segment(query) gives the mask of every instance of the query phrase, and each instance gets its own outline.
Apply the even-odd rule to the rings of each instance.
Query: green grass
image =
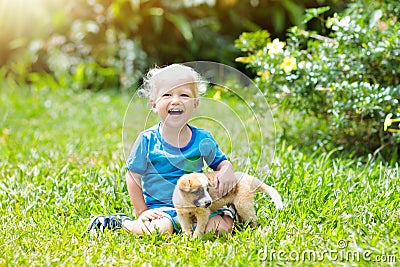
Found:
[[[268,197],[258,193],[256,208],[261,223],[257,229],[244,228],[227,237],[216,237],[208,236],[203,240],[191,240],[180,234],[168,235],[153,235],[138,237],[121,231],[107,232],[96,237],[86,233],[86,226],[92,215],[118,212],[134,214],[128,196],[124,179],[124,155],[121,134],[125,111],[129,101],[129,96],[110,92],[93,93],[86,91],[78,94],[68,91],[51,92],[44,90],[39,91],[1,84],[0,91],[0,266],[81,266],[136,266],[141,265],[164,266],[176,265],[181,266],[223,266],[302,265],[377,265],[377,259],[394,266],[400,261],[400,185],[398,164],[389,165],[378,161],[347,158],[335,150],[328,154],[319,151],[311,153],[300,147],[283,143],[277,144],[275,161],[271,168],[271,175],[267,176],[265,170],[257,169],[253,172],[276,187],[285,200],[286,208],[277,212]],[[235,156],[232,160],[236,167],[242,159],[236,151]],[[308,250],[311,254],[303,260],[301,255],[307,255]],[[138,109],[138,114],[148,110]]]

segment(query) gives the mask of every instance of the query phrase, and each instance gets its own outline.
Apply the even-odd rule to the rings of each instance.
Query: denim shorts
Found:
[[[181,232],[181,228],[179,220],[179,218],[175,209],[176,208],[168,207],[161,207],[160,209],[165,213],[165,217],[169,219],[173,225],[174,228],[176,232]],[[228,207],[224,206],[225,207],[220,208],[216,211],[212,213],[211,213],[209,218],[211,218],[218,215],[226,215],[231,217],[234,219],[236,218],[236,214],[233,208]],[[196,226],[196,221],[194,224],[195,228]]]

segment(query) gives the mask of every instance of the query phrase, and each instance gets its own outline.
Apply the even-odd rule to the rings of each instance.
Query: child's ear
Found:
[[[149,102],[153,111],[153,112],[157,113],[156,102],[153,100],[149,100]]]
[[[194,103],[194,107],[196,110],[199,105],[199,98],[195,98]]]

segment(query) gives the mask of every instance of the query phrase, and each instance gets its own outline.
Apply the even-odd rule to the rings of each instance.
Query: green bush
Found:
[[[351,2],[345,11],[323,20],[321,15],[330,8],[308,9],[302,23],[306,24],[312,19],[319,19],[326,25],[326,34],[303,30],[300,26],[289,29],[286,43],[277,39],[271,40],[269,33],[265,31],[242,34],[236,42],[236,46],[248,55],[236,59],[256,72],[255,82],[270,102],[282,104],[283,109],[299,112],[318,118],[329,126],[319,138],[334,140],[335,145],[349,146],[361,152],[377,152],[386,147],[400,143],[399,135],[384,132],[384,118],[391,113],[395,117],[400,115],[399,103],[400,99],[400,26],[399,21],[400,7],[396,1],[365,1],[360,0]]]

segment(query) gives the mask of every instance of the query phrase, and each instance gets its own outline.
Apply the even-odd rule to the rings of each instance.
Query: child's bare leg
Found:
[[[174,228],[172,222],[167,218],[165,217],[163,218],[151,221],[150,224],[150,228],[152,232],[157,232],[162,234],[165,233],[172,233],[174,232]]]
[[[217,235],[221,235],[223,233],[228,233],[232,231],[234,223],[234,221],[232,217],[228,215],[217,215],[211,218],[210,218],[207,224],[206,228],[206,232],[216,232]]]
[[[164,233],[173,233],[174,229],[172,224],[170,220],[169,219],[164,217],[164,218],[159,219],[150,221],[143,221],[139,219],[131,221],[127,220],[123,222],[122,228],[129,232],[134,233],[140,235],[145,234],[149,234],[153,232]]]

